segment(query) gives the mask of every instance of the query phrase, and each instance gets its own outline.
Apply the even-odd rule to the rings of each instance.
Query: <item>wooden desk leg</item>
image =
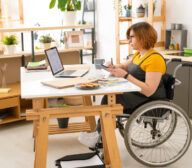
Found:
[[[39,126],[38,131],[36,137],[36,144],[35,159],[35,163],[34,168],[46,168],[47,156],[47,152],[48,136],[48,131],[49,115],[45,112],[41,112],[39,120]]]
[[[89,123],[91,130],[91,131],[95,131],[96,129],[96,127],[95,116],[88,116],[90,117],[85,117],[85,121]],[[91,96],[83,96],[83,105],[86,106],[92,106]]]
[[[112,168],[120,168],[122,167],[120,157],[117,143],[116,138],[114,125],[112,116],[111,112],[102,111],[101,117],[102,135],[104,146],[104,150],[105,164],[107,165],[111,165]]]
[[[37,112],[39,111],[37,110],[45,107],[45,100],[43,99],[33,99],[32,104],[33,102],[33,110]],[[38,134],[37,131],[38,133],[37,127],[38,129],[38,121],[34,121],[33,124],[33,131],[34,145],[34,150],[35,152],[36,144],[36,135]]]
[[[45,103],[44,99],[34,99],[32,100],[33,106],[33,110],[38,112],[38,109],[43,108],[44,108],[44,103]],[[35,138],[37,133],[37,129],[38,125],[37,126],[37,121],[34,121],[33,124],[33,137]]]
[[[111,113],[110,111],[106,112],[102,111],[101,117],[101,121],[102,135],[104,147],[104,152],[105,164],[107,165],[111,165],[112,168],[120,168],[122,167],[120,157],[117,143],[116,139],[115,130],[116,126],[116,122],[114,122],[114,118]],[[111,106],[115,105],[116,103],[116,95],[114,94],[110,94],[112,95],[108,95],[108,105]]]

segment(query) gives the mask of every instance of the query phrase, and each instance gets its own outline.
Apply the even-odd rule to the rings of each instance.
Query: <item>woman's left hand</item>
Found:
[[[118,77],[124,77],[127,73],[128,72],[121,68],[108,68],[108,70],[113,76]]]

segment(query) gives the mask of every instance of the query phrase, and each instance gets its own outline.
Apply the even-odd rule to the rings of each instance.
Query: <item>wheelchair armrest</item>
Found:
[[[183,61],[179,58],[175,58],[171,59],[171,62],[179,62]]]
[[[170,59],[166,60],[166,63],[167,65],[172,62],[181,62],[182,60],[178,58],[172,58],[174,59]]]
[[[185,67],[192,67],[192,63],[182,63],[182,66]]]

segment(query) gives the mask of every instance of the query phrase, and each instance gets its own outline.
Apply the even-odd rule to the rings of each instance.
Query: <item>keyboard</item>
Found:
[[[66,70],[62,72],[58,75],[70,75],[75,72],[77,71],[75,70]]]

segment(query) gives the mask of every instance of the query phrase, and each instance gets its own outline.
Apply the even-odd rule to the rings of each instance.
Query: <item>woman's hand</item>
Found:
[[[108,68],[108,70],[113,76],[118,77],[122,77],[123,78],[127,73],[128,72],[121,68]]]
[[[106,62],[105,65],[109,68],[115,68],[115,64],[114,66],[111,62]]]

